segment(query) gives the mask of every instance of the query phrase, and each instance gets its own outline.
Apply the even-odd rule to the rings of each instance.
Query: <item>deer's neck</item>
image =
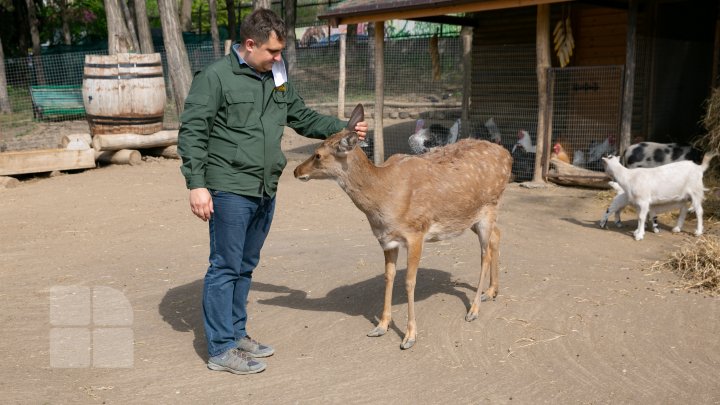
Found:
[[[365,155],[361,149],[357,148],[348,155],[346,170],[337,179],[338,184],[344,190],[359,209],[367,214],[370,213],[378,212],[380,208],[380,202],[384,200],[383,195],[386,191],[382,179],[379,178],[383,169],[374,165]]]

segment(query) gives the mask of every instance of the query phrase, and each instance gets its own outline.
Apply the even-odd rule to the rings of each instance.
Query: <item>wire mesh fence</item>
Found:
[[[385,158],[395,153],[418,153],[410,147],[410,138],[420,126],[447,134],[456,122],[464,128],[463,135],[498,142],[511,151],[514,159],[513,172],[516,181],[532,179],[535,161],[537,138],[538,93],[534,45],[494,46],[476,46],[473,51],[472,90],[468,122],[459,122],[463,95],[462,42],[459,37],[440,38],[435,45],[432,38],[411,38],[386,41],[384,53],[384,144]],[[591,169],[598,169],[598,148],[613,146],[618,138],[622,81],[622,66],[550,69],[552,112],[552,145],[559,143],[569,157],[569,163]],[[6,149],[21,149],[23,144],[9,142],[55,124],[70,122],[78,126],[87,125],[83,113],[70,109],[51,115],[38,112],[38,101],[32,95],[40,86],[81,88],[83,81],[83,68],[86,52],[6,60],[6,74],[13,113],[0,116],[1,126],[0,147],[4,143]],[[288,74],[308,105],[322,113],[337,115],[340,48],[338,40],[321,46],[296,48],[296,63]],[[360,36],[347,44],[345,102],[345,117],[357,103],[364,103],[368,120],[374,118],[375,78],[374,42]],[[195,72],[213,62],[216,56],[210,43],[187,45],[191,69]],[[178,128],[178,117],[168,81],[168,70],[164,49],[160,47],[167,94],[163,127],[169,129]],[[372,130],[365,151],[372,158],[374,145]]]

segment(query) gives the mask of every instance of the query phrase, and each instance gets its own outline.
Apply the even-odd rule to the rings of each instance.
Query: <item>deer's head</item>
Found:
[[[307,181],[311,179],[329,179],[336,178],[347,166],[347,155],[357,146],[358,140],[358,136],[354,129],[357,123],[364,120],[364,110],[362,104],[358,104],[353,111],[346,128],[328,138],[319,145],[312,156],[295,168],[294,175],[298,180]]]

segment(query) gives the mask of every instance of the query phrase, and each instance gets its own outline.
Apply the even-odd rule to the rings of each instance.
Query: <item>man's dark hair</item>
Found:
[[[256,43],[263,44],[268,40],[273,31],[279,40],[284,42],[286,38],[286,28],[282,19],[276,14],[272,10],[261,8],[254,11],[250,14],[242,21],[240,29],[240,37],[242,41],[249,39],[253,39]]]

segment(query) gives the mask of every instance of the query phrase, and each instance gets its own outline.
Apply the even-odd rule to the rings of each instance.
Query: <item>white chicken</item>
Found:
[[[590,163],[598,161],[604,156],[608,155],[613,153],[615,149],[615,139],[613,135],[609,135],[603,142],[592,146],[588,149],[587,162]]]
[[[521,147],[525,152],[532,153],[536,153],[536,145],[533,145],[530,137],[527,131],[521,129],[518,133],[518,140],[510,153],[514,153],[517,147]]]
[[[490,135],[490,141],[497,144],[501,144],[502,138],[501,133],[494,120],[491,116],[484,124]]]

